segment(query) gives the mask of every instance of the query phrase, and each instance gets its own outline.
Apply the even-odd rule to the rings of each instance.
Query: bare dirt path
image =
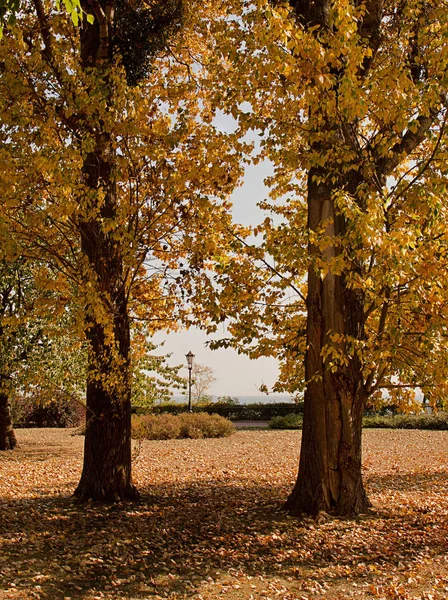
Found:
[[[145,442],[134,448],[134,474],[143,496],[138,504],[75,506],[70,496],[80,476],[83,438],[67,430],[18,430],[19,450],[0,454],[0,599],[125,599],[190,598],[197,600],[235,599],[274,599],[293,600],[362,598],[440,600],[448,598],[448,432],[373,430],[364,431],[364,468],[367,488],[375,509],[372,514],[344,521],[321,514],[317,519],[291,519],[281,509],[296,476],[300,432],[278,431],[239,431],[228,439]]]
[[[269,424],[269,421],[253,420],[241,420],[239,421],[232,421],[236,428],[239,429],[261,429],[268,428]]]

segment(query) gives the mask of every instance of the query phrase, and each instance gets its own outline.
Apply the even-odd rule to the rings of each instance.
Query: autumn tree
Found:
[[[33,242],[42,261],[48,265],[48,281],[59,296],[59,310],[77,294],[79,334],[88,345],[87,390],[87,418],[83,473],[75,494],[79,502],[90,499],[114,500],[136,497],[131,475],[130,412],[131,400],[131,339],[137,335],[149,336],[159,329],[173,328],[190,313],[186,298],[194,292],[194,279],[210,256],[216,253],[229,221],[227,197],[240,176],[240,149],[231,134],[220,133],[213,125],[206,94],[203,66],[209,52],[206,33],[211,14],[218,10],[207,3],[185,5],[179,0],[146,4],[111,0],[88,0],[80,3],[85,15],[80,30],[69,27],[66,19],[41,0],[32,0],[17,15],[17,23],[6,30],[0,48],[3,71],[0,86],[6,148],[3,156],[3,212],[22,243]]]
[[[263,2],[243,8],[240,18],[231,23],[227,32],[234,45],[222,40],[228,60],[228,80],[235,76],[223,103],[244,130],[257,130],[261,136],[262,156],[271,160],[276,172],[268,179],[272,200],[261,205],[274,214],[255,230],[263,239],[262,248],[241,239],[241,248],[260,276],[248,279],[239,258],[221,268],[221,295],[217,301],[223,314],[236,315],[228,342],[253,355],[270,354],[282,360],[279,387],[294,392],[305,382],[303,432],[298,480],[286,505],[291,514],[327,512],[343,515],[362,513],[370,507],[361,476],[361,435],[363,408],[385,392],[412,400],[416,386],[446,395],[447,356],[444,347],[447,311],[446,262],[447,253],[445,164],[446,150],[446,68],[448,57],[446,7],[436,2],[320,0],[313,2],[291,0],[287,2]],[[245,295],[240,294],[241,281],[248,282]]]
[[[1,226],[0,231],[1,247],[0,272],[0,450],[13,449],[17,443],[12,423],[11,406],[17,403],[19,397],[29,397],[33,405],[44,405],[54,401],[57,397],[62,401],[69,399],[82,403],[83,394],[80,390],[80,386],[84,387],[85,379],[85,366],[79,342],[70,335],[70,313],[65,310],[63,315],[48,314],[47,307],[53,305],[52,291],[38,286],[36,280],[40,269],[15,242]]]

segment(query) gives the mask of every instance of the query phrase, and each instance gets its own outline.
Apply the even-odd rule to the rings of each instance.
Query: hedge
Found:
[[[448,430],[448,412],[440,412],[431,414],[425,413],[414,415],[373,416],[363,417],[363,428],[385,428],[410,429]]]
[[[364,428],[414,429],[448,430],[448,412],[441,412],[436,414],[421,413],[416,415],[364,416],[363,423]],[[279,416],[272,419],[268,426],[273,429],[302,429],[303,415],[291,414],[283,417]]]
[[[201,412],[211,414],[217,414],[231,420],[261,420],[268,421],[277,416],[285,416],[292,413],[299,414],[303,413],[303,403],[295,404],[286,402],[266,404],[260,403],[242,405],[236,405],[216,402],[192,407],[194,413]],[[178,415],[187,412],[188,408],[187,404],[178,404],[171,403],[167,404],[155,405],[150,409],[153,414],[167,414]],[[137,407],[133,410],[137,414],[144,413]]]

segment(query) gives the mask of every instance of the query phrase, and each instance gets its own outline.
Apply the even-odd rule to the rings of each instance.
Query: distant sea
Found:
[[[267,395],[241,396],[232,395],[231,397],[237,399],[240,404],[248,404],[257,403],[268,404],[284,402],[289,402],[293,403],[289,395],[277,394],[271,394]],[[181,403],[188,401],[186,396],[175,395],[177,396],[173,396],[173,401]],[[214,402],[218,401],[218,396],[212,396]]]

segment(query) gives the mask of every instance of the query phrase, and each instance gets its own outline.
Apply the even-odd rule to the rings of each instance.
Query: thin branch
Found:
[[[376,148],[371,148],[370,153],[374,160],[376,174],[380,182],[385,180],[400,163],[404,157],[408,156],[425,140],[436,117],[440,111],[440,104],[430,110],[429,115],[421,115],[416,119],[417,127],[415,131],[408,129],[398,142],[395,144],[385,156],[379,156],[378,152]]]
[[[377,378],[376,384],[370,387],[370,389],[366,390],[367,395],[370,396],[374,394],[378,389],[381,389],[381,383],[386,375],[388,371],[388,365],[385,365],[379,374]]]
[[[394,200],[393,205],[402,197],[403,197],[406,193],[426,171],[428,169],[434,158],[440,145],[444,131],[448,114],[446,110],[442,122],[440,129],[437,141],[431,154],[420,170],[408,184],[404,188],[398,195]],[[397,188],[398,183],[388,196],[388,199]]]
[[[418,387],[424,387],[428,385],[427,381],[426,383],[422,383],[396,384],[387,384],[381,385],[380,384],[379,389],[411,389],[409,388],[414,389]]]
[[[55,58],[53,46],[53,36],[48,23],[48,17],[45,12],[43,4],[41,0],[33,0],[38,20],[40,31],[44,45],[44,48],[41,54],[44,59],[51,68],[59,84],[63,87],[63,77],[57,61]]]
[[[377,344],[381,343],[381,339],[384,333],[390,304],[389,305],[390,295],[390,288],[387,288],[386,291],[385,299],[382,306],[381,311],[378,327],[377,338]],[[368,375],[365,385],[365,388],[368,394],[372,386],[374,378],[374,374],[373,372]]]
[[[281,280],[286,282],[288,287],[289,287],[301,298],[304,303],[306,303],[306,299],[297,287],[293,284],[283,275],[274,267],[270,264],[263,258],[259,257],[258,260],[264,264],[267,268],[281,279]],[[236,239],[247,248],[254,249],[255,247],[249,244],[239,236],[231,230],[229,228],[227,231]]]
[[[360,37],[367,42],[367,44],[371,51],[370,57],[365,56],[361,67],[360,75],[362,78],[366,77],[374,60],[381,43],[381,39],[380,30],[384,4],[383,0],[367,0],[365,3],[365,12],[359,29]]]

